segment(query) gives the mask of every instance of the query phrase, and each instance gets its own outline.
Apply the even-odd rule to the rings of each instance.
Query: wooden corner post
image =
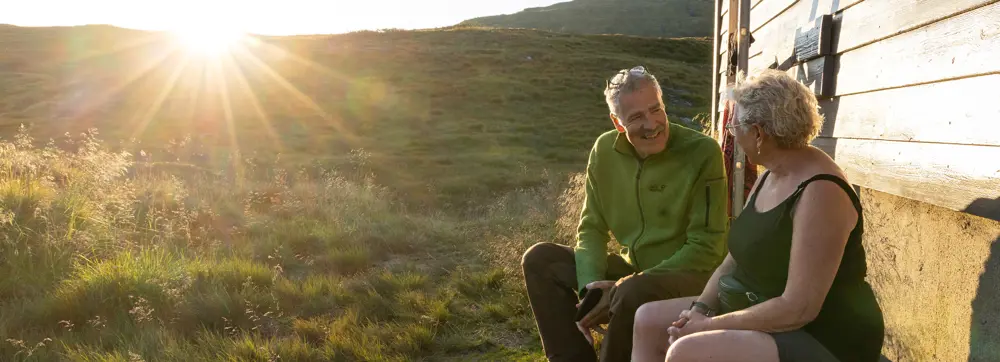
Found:
[[[713,94],[710,111],[711,117],[710,125],[711,129],[709,133],[711,137],[716,138],[721,147],[723,139],[720,126],[721,122],[721,117],[719,117],[719,107],[720,95],[718,91],[722,78],[720,71],[722,60],[720,54],[722,48],[726,47],[726,40],[721,37],[720,32],[723,26],[728,28],[728,24],[722,24],[722,11],[725,0],[715,0],[713,43],[712,91]]]
[[[731,20],[730,34],[736,34],[738,47],[738,61],[737,65],[738,73],[735,78],[730,79],[729,84],[733,84],[739,80],[740,75],[747,76],[749,59],[748,55],[750,44],[750,22],[751,0],[731,0],[730,14],[738,14],[738,20],[736,16],[729,17],[737,21],[735,25]],[[737,218],[744,207],[745,171],[746,164],[744,151],[738,144],[734,145],[733,169],[732,216]]]

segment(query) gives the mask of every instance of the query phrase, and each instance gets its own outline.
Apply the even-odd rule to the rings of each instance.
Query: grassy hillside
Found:
[[[493,27],[538,29],[569,33],[588,34],[620,34],[657,37],[707,37],[712,35],[711,31],[713,24],[714,2],[709,0],[573,0],[545,7],[531,8],[514,14],[483,17],[469,20],[462,23],[466,25],[487,26]]]
[[[260,157],[280,152],[288,162],[336,164],[350,160],[351,150],[365,150],[379,183],[427,200],[444,193],[463,199],[534,185],[538,180],[534,171],[544,167],[559,171],[578,169],[593,138],[611,127],[602,95],[603,83],[616,69],[642,64],[666,79],[670,114],[675,121],[708,111],[710,84],[702,75],[710,70],[710,42],[700,39],[661,40],[626,37],[561,35],[534,31],[472,30],[366,33],[319,37],[265,38],[218,62],[185,55],[172,48],[171,39],[105,27],[78,28],[0,29],[0,41],[5,49],[0,61],[0,131],[14,132],[21,123],[31,123],[42,139],[96,127],[111,140],[132,136],[141,144],[136,146],[165,161],[191,162],[182,155],[163,155],[162,148],[177,148],[185,137],[193,138],[186,147],[200,147],[201,159],[225,164],[237,146],[244,156],[258,151]]]
[[[626,37],[561,35],[534,31],[472,29],[256,39],[220,59],[184,53],[169,36],[106,27],[36,28],[0,27],[0,128],[0,316],[0,361],[170,361],[537,360],[542,356],[519,276],[519,254],[537,240],[569,242],[579,211],[579,176],[594,137],[610,127],[601,93],[604,79],[620,68],[642,63],[668,79],[669,114],[676,121],[707,111],[709,42],[695,39],[659,40]]]

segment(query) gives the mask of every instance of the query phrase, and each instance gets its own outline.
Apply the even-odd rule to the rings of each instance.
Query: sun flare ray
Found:
[[[107,49],[102,49],[99,47],[90,48],[85,51],[70,57],[65,61],[76,62],[83,61],[102,56],[114,54],[123,52],[143,46],[152,44],[162,40],[162,35],[156,33],[152,33],[141,37],[137,39],[117,44]]]
[[[281,140],[273,126],[270,118],[263,109],[260,104],[259,99],[240,68],[233,73],[244,95],[248,96],[254,110],[272,143],[272,144],[279,152],[283,151],[284,147]],[[234,54],[229,54],[227,58],[231,63],[235,64]]]
[[[92,110],[92,108],[102,104],[119,93],[124,89],[159,66],[164,63],[175,50],[171,49],[166,49],[149,58],[134,71],[129,73],[107,89],[100,92],[89,102],[83,106],[79,113],[84,114]]]
[[[350,130],[346,129],[342,123],[340,118],[334,118],[315,102],[312,98],[305,94],[283,76],[249,52],[241,51],[240,54],[246,54],[246,58],[251,61],[254,65],[291,94],[294,98],[308,107],[322,118],[327,123],[333,126],[336,131],[345,138],[346,142],[353,144],[357,143],[357,137]]]
[[[180,63],[174,68],[168,80],[167,84],[161,89],[153,103],[142,117],[139,123],[132,134],[132,138],[138,139],[148,126],[152,119],[159,111],[168,95],[172,92],[177,81],[189,62],[190,58],[185,56]]]
[[[269,43],[261,42],[260,44],[268,51],[280,53],[297,63],[307,67],[309,69],[319,71],[323,75],[332,77],[337,80],[342,81],[348,81],[351,79],[342,73],[311,60],[308,59]]]
[[[174,50],[169,49],[159,51],[156,55],[150,57],[133,71],[128,73],[125,77],[106,88],[97,90],[92,96],[88,90],[87,96],[74,106],[73,112],[69,117],[77,117],[84,116],[103,104],[122,90],[163,63]],[[79,70],[75,70],[69,81],[60,86],[59,90],[52,95],[26,106],[21,112],[27,112],[39,107],[56,102],[60,102],[68,93],[72,95],[75,87],[85,87],[93,78],[80,74]],[[146,37],[142,40],[115,47],[107,51],[96,51],[70,58],[73,61],[80,62],[101,55],[114,54],[132,48],[149,43],[150,37]]]
[[[240,156],[240,146],[235,127],[232,106],[229,94],[229,90],[228,86],[222,65],[222,58],[216,58],[211,61],[211,65],[212,71],[208,74],[216,76],[217,84],[220,88],[221,102],[225,122],[227,129],[227,133],[229,140],[229,146],[233,155]],[[236,157],[231,157],[233,170],[236,177],[234,178],[237,189],[243,188],[243,176],[244,174],[241,160]]]

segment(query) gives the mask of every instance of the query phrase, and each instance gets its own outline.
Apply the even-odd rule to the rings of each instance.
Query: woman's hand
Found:
[[[684,336],[704,331],[709,330],[709,326],[710,318],[700,313],[690,310],[683,310],[679,316],[679,320],[673,323],[673,326],[668,328],[668,333],[670,336],[667,343],[672,344],[678,339]]]

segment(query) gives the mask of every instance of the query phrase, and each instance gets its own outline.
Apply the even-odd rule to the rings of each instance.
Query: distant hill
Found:
[[[514,14],[483,17],[464,21],[462,25],[510,28],[528,28],[580,34],[617,34],[658,37],[701,37],[710,36],[713,23],[714,2],[710,0],[575,0],[545,7],[531,8]]]

